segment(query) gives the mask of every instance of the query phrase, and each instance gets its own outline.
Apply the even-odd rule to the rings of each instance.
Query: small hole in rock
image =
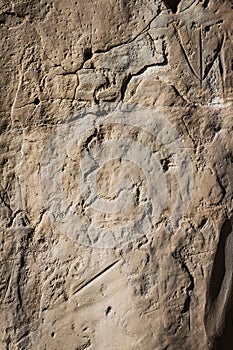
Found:
[[[111,306],[108,306],[105,313],[106,315],[107,317],[108,315],[111,311],[112,310]]]
[[[90,59],[91,59],[93,54],[92,53],[92,49],[90,48],[85,48],[84,51],[83,56],[84,54],[84,60],[86,61]]]
[[[207,218],[204,217],[201,221],[199,225],[198,224],[198,228],[203,228],[204,226],[207,222]]]
[[[55,336],[55,332],[51,332],[51,337],[54,337]]]
[[[34,100],[34,104],[37,105],[41,102],[40,101],[38,97],[37,96]]]
[[[163,171],[163,172],[167,172],[169,169],[170,164],[170,160],[169,158],[165,158],[165,159],[160,160],[160,163],[162,167]]]

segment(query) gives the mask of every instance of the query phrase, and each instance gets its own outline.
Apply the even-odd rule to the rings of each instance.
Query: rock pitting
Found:
[[[1,177],[0,192],[1,224],[0,348],[4,350],[101,350],[130,349],[153,350],[233,350],[233,269],[232,190],[233,168],[232,113],[233,91],[232,47],[233,33],[231,1],[195,0],[165,1],[160,0],[98,1],[8,1],[2,0],[0,21],[2,42],[1,97]]]

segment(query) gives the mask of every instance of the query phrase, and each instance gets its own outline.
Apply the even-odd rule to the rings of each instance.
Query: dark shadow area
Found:
[[[233,308],[232,299],[231,301],[231,305],[226,315],[225,324],[225,325],[223,329],[222,335],[215,340],[215,350],[233,350]]]
[[[214,261],[209,288],[209,298],[208,302],[210,306],[217,299],[221,289],[224,277],[226,271],[225,262],[225,255],[226,241],[228,237],[232,231],[232,225],[230,220],[226,219],[221,227],[219,241]],[[216,337],[213,344],[213,350],[233,350],[233,286],[230,285],[229,288],[231,288],[231,294],[230,299],[225,306],[226,313],[225,316],[224,325],[220,336]]]
[[[178,4],[179,4],[181,0],[164,0],[164,4],[165,3],[167,8],[171,9],[173,13],[176,13],[177,11]]]
[[[221,288],[222,283],[225,273],[225,248],[226,240],[230,233],[231,233],[232,227],[230,220],[226,219],[223,224],[221,228],[219,241],[214,261],[213,268],[210,281],[209,290],[209,298],[210,298],[209,302],[211,303],[215,300],[219,293]]]
[[[209,6],[209,0],[205,0],[203,4],[203,7],[206,8]]]
[[[86,61],[92,58],[93,55],[92,50],[91,48],[85,48],[84,51],[83,55],[84,57],[84,61]]]

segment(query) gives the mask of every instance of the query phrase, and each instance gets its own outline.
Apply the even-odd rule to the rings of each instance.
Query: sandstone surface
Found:
[[[228,0],[114,0],[83,1],[67,0],[0,0],[1,68],[1,105],[0,128],[1,161],[0,204],[1,213],[0,230],[0,349],[7,350],[228,350],[233,349],[233,166],[232,110],[233,98],[233,2]]]

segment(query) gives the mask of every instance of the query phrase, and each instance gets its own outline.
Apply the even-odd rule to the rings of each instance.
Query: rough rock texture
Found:
[[[56,0],[1,0],[1,116],[1,167],[0,200],[1,216],[0,265],[1,273],[0,296],[0,350],[61,350],[101,349],[183,350],[233,350],[233,239],[232,220],[233,140],[232,136],[233,68],[233,3],[228,0],[141,0],[60,1]]]

